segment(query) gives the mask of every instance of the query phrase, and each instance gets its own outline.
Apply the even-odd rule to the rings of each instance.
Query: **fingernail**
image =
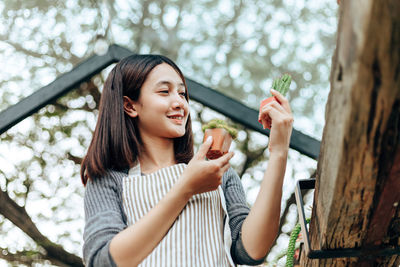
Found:
[[[274,89],[271,89],[272,92],[278,92]]]
[[[208,142],[212,141],[212,136],[208,136],[206,141]]]

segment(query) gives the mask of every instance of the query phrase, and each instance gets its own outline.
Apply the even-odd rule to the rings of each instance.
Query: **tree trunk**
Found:
[[[337,46],[333,60],[331,75],[331,90],[326,108],[326,120],[318,165],[314,205],[310,227],[311,249],[358,248],[365,252],[364,256],[356,258],[318,259],[312,260],[302,256],[301,266],[398,266],[400,262],[400,255],[381,257],[374,256],[370,251],[377,252],[381,248],[400,247],[400,210],[398,204],[400,200],[400,45],[400,0],[348,0],[341,3]]]

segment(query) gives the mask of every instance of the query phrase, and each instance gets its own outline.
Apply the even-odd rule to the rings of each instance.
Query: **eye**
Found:
[[[162,89],[158,91],[159,93],[164,94],[169,94],[169,90],[167,89]]]
[[[186,97],[187,93],[186,95],[186,92],[180,92],[179,94],[182,96]]]

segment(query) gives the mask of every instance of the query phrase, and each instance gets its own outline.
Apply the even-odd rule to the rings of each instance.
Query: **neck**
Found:
[[[141,172],[148,174],[158,170],[162,168],[170,166],[175,164],[176,162],[175,158],[174,151],[173,139],[161,138],[152,137],[146,136],[142,136],[143,145],[143,149],[139,159],[141,170]]]

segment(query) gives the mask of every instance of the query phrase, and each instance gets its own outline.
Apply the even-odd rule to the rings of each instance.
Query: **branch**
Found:
[[[11,46],[13,46],[15,50],[23,53],[26,55],[38,58],[42,58],[44,55],[40,53],[38,53],[34,51],[26,49],[21,45],[18,43],[16,43],[6,39],[7,38],[3,35],[0,35],[0,41],[1,41],[10,45]]]
[[[89,94],[93,97],[93,99],[97,106],[99,106],[101,95],[98,86],[95,85],[92,79],[91,79],[87,81],[87,87],[85,91],[88,91],[82,93]],[[103,83],[104,85],[104,80]]]
[[[22,264],[22,265],[29,266],[34,266],[34,264],[42,263],[46,260],[48,260],[48,257],[44,254],[40,252],[36,251],[25,250],[23,251],[19,251],[15,253],[11,253],[7,248],[1,248],[0,246],[0,258],[12,263],[18,264],[18,266]],[[69,266],[64,263],[53,259],[52,263],[58,266],[67,267],[65,266]]]
[[[246,173],[247,169],[254,165],[254,163],[259,161],[260,157],[263,155],[265,150],[267,149],[268,145],[265,147],[263,147],[253,152],[250,152],[248,148],[248,144],[250,139],[250,135],[248,131],[246,131],[247,133],[247,135],[245,140],[241,148],[242,151],[247,151],[246,155],[246,159],[239,177],[241,177]]]
[[[67,158],[75,163],[75,164],[80,165],[82,161],[82,158],[80,157],[73,156],[69,151],[67,154]]]
[[[143,32],[146,27],[144,25],[144,20],[148,17],[149,13],[149,10],[148,10],[150,3],[150,1],[145,1],[143,2],[142,11],[142,16],[138,24],[136,24],[131,20],[128,21],[133,24],[131,25],[138,28],[138,31],[137,36],[135,41],[137,49],[138,52],[142,44],[143,38]],[[132,7],[132,12],[135,13],[135,11]]]
[[[22,264],[26,266],[33,266],[33,264],[45,259],[46,256],[39,252],[35,251],[19,251],[15,253],[11,253],[7,248],[4,248],[0,247],[0,258],[12,263]]]
[[[76,56],[72,53],[70,53],[70,58],[67,60],[61,56],[56,53],[52,42],[47,42],[47,43],[51,48],[50,52],[46,54],[39,53],[25,48],[19,43],[10,41],[7,35],[3,34],[4,35],[0,35],[0,42],[3,42],[11,46],[17,51],[29,56],[42,59],[44,55],[48,56],[53,57],[57,59],[57,61],[68,62],[74,65],[74,66],[82,60],[82,58]],[[57,71],[57,77],[60,73],[57,70],[57,68],[53,68]],[[69,52],[67,49],[65,50]],[[65,42],[64,45],[65,47]]]
[[[19,206],[18,204],[9,197],[7,193],[0,189],[0,213],[3,215],[24,232],[34,240],[37,244],[45,249],[47,253],[46,258],[52,262],[56,264],[62,263],[69,266],[83,266],[82,259],[79,257],[66,251],[59,245],[52,242],[39,231],[27,213],[24,207]]]

